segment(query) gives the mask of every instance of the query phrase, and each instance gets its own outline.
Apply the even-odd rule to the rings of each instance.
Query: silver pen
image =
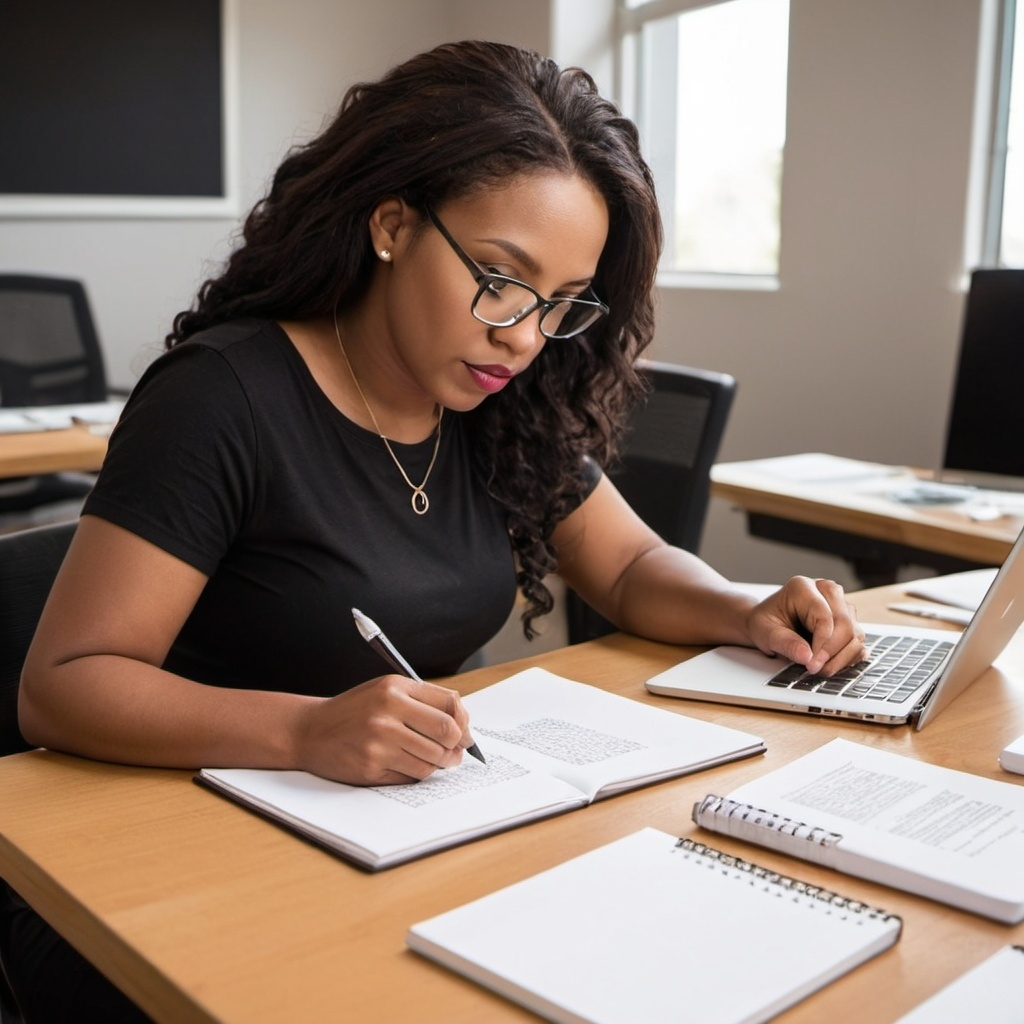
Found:
[[[356,608],[351,608],[352,614],[357,627],[363,639],[368,642],[387,664],[397,673],[418,681],[423,682],[421,678],[398,651],[375,622]],[[466,751],[482,763],[487,763],[475,741]]]

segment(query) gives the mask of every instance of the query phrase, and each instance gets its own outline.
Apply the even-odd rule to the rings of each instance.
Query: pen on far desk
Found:
[[[420,677],[398,651],[375,622],[356,608],[351,608],[352,614],[360,634],[394,671],[409,678],[423,682]],[[477,744],[473,743],[466,751],[482,763],[486,762]]]

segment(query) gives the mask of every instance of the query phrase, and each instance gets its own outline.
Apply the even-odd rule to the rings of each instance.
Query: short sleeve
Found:
[[[595,489],[600,481],[603,474],[601,467],[591,456],[584,456],[580,466],[580,477],[581,485],[579,491],[573,495],[570,504],[565,513],[565,517],[571,514],[582,505]]]
[[[161,356],[149,367],[136,386],[113,433],[103,467],[82,512],[108,520],[153,543],[210,576],[248,518],[252,507],[257,451],[253,421],[246,395],[231,366],[220,352],[200,344],[186,343]]]
[[[599,464],[591,456],[585,456],[583,462],[582,470],[583,486],[580,497],[579,503],[582,504],[596,488],[601,479],[603,472]]]

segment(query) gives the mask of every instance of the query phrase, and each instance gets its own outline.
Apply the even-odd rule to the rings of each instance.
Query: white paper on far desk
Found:
[[[821,453],[802,453],[758,460],[755,466],[758,472],[794,483],[842,483],[877,479],[903,475],[909,472],[904,468],[857,460]]]
[[[116,422],[125,404],[122,399],[102,402],[70,404],[53,406],[11,407],[0,409],[0,434],[38,432],[66,429],[77,423],[86,424],[112,424]]]
[[[375,870],[526,822],[579,807],[611,794],[764,751],[763,740],[747,733],[661,709],[533,667],[464,698],[474,737],[487,759],[486,765],[466,756],[458,768],[435,772],[417,784],[373,787],[348,786],[302,772],[241,769],[202,769],[197,780],[336,852]]]

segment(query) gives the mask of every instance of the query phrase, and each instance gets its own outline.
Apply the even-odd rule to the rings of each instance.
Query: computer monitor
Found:
[[[973,271],[965,309],[959,359],[949,420],[943,468],[943,479],[960,478],[989,487],[1019,490],[1024,486],[1024,269],[988,269]]]

